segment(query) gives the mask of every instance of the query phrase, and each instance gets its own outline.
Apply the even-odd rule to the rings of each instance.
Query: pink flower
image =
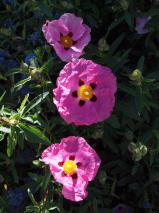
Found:
[[[42,154],[42,158],[40,160],[49,165],[52,174],[57,182],[60,182],[63,186],[62,193],[65,198],[74,201],[81,201],[86,197],[88,193],[86,189],[88,182],[94,179],[101,162],[101,161],[95,150],[91,148],[87,142],[81,137],[70,136],[62,139],[60,144],[54,144],[48,147]]]
[[[144,18],[136,17],[136,29],[139,35],[140,34],[144,34],[149,32],[149,30],[148,29],[144,29],[145,24],[152,18],[150,17]],[[142,12],[139,10],[135,11],[138,12]]]
[[[59,20],[47,21],[46,20],[46,24],[43,25],[42,30],[47,41],[49,43],[53,46],[58,56],[64,61],[69,62],[76,59],[80,56],[85,53],[83,50],[84,48],[89,42],[91,38],[90,33],[91,30],[87,25],[83,24],[82,25],[83,19],[79,17],[76,17],[74,14],[66,13],[61,16]]]
[[[99,65],[95,63],[90,60],[86,60],[82,58],[66,64],[65,66],[61,72],[60,71],[60,76],[57,80],[57,88],[52,92],[56,95],[53,100],[56,105],[61,116],[64,120],[68,123],[74,122],[75,125],[90,125],[94,123],[100,122],[109,117],[114,105],[115,101],[114,93],[116,92],[117,88],[116,82],[116,78],[109,68]]]

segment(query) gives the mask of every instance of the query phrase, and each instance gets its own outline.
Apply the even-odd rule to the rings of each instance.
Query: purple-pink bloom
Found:
[[[80,56],[85,53],[83,50],[86,45],[88,44],[91,39],[91,38],[90,34],[91,30],[87,25],[83,24],[83,19],[79,17],[77,17],[73,14],[68,13],[64,13],[58,20],[48,21],[48,19],[44,25],[43,24],[42,30],[46,39],[48,43],[53,46],[57,54],[61,59],[63,61],[69,62],[76,59]]]
[[[116,213],[130,213],[130,210],[128,205],[122,204],[118,204],[118,205],[112,208],[112,211]]]
[[[88,193],[86,190],[88,183],[88,181],[92,181],[95,177],[101,162],[101,161],[95,150],[91,148],[89,144],[81,137],[70,136],[61,140],[60,144],[54,144],[45,149],[40,160],[49,165],[50,166],[50,170],[56,181],[61,183],[63,186],[62,193],[66,199],[74,201],[81,201],[86,197]]]
[[[149,32],[149,30],[144,28],[146,23],[152,18],[150,17],[144,18],[136,17],[136,29],[139,35],[140,34],[144,34]],[[139,10],[135,11],[138,12],[142,12]]]
[[[109,68],[104,66],[99,65],[95,63],[90,60],[88,60],[81,58],[67,64],[65,66],[61,72],[59,77],[57,80],[57,88],[53,92],[56,96],[52,99],[56,105],[61,116],[67,123],[72,123],[73,121],[75,125],[90,125],[94,123],[100,122],[109,117],[114,106],[115,100],[114,93],[116,92],[117,88],[116,82],[116,78]]]

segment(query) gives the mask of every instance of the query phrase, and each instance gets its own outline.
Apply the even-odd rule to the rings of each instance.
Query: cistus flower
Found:
[[[130,211],[129,206],[128,206],[124,204],[119,204],[113,208],[112,209],[113,212],[118,213],[130,213]]]
[[[114,93],[116,92],[117,88],[116,82],[116,78],[109,68],[99,65],[95,63],[90,60],[87,60],[82,58],[66,64],[61,72],[59,77],[57,80],[57,88],[53,92],[56,96],[52,99],[56,105],[61,116],[67,123],[72,123],[73,121],[75,125],[90,125],[94,123],[100,122],[109,117],[114,105],[115,101]]]
[[[40,160],[49,165],[52,174],[57,182],[63,183],[62,193],[66,199],[72,200],[77,202],[82,200],[86,197],[88,193],[86,190],[88,183],[88,181],[92,181],[95,177],[98,169],[100,165],[101,161],[95,150],[91,148],[87,142],[81,137],[70,136],[61,140],[60,144],[54,144],[50,146],[42,153],[42,157]]]
[[[149,32],[149,30],[148,29],[144,29],[145,24],[152,18],[150,17],[144,18],[136,17],[136,29],[138,34],[144,34]],[[138,12],[142,12],[139,10],[135,11]]]
[[[62,61],[69,62],[76,59],[80,56],[85,53],[83,50],[84,48],[89,42],[91,38],[90,33],[91,30],[87,25],[83,24],[82,25],[83,19],[79,17],[76,17],[74,14],[66,13],[59,18],[59,20],[55,20],[51,21],[51,22],[47,20],[45,24],[43,25],[42,30],[46,39],[49,44],[53,46],[57,54],[61,59]]]

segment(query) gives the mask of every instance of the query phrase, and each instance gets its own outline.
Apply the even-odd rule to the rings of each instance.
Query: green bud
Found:
[[[102,52],[105,51],[109,50],[109,45],[107,44],[105,39],[104,38],[103,36],[98,42],[98,50]]]
[[[132,141],[134,135],[132,130],[127,130],[124,135],[124,136],[128,141]]]
[[[147,154],[148,150],[146,146],[144,144],[140,149],[141,153],[143,156]]]
[[[128,145],[128,150],[133,153],[133,152],[136,148],[136,144],[132,142]]]
[[[106,172],[102,170],[103,171],[100,171],[98,176],[99,180],[99,182],[102,184],[100,185],[104,185],[106,180],[107,180],[107,176]]]
[[[25,75],[29,75],[29,67],[26,63],[22,62],[20,65],[21,69],[21,73],[23,73]]]
[[[123,10],[127,10],[129,5],[128,1],[126,0],[120,0],[120,3],[123,9]]]
[[[95,130],[92,135],[92,138],[97,139],[98,138],[102,138],[103,134],[103,130],[101,129],[97,129],[99,130]]]
[[[134,70],[132,74],[129,75],[129,78],[132,80],[140,80],[142,76],[142,72],[140,70],[136,69],[137,70]]]
[[[29,70],[31,77],[32,80],[37,80],[41,79],[41,70],[40,72],[39,68],[31,67],[30,65]]]

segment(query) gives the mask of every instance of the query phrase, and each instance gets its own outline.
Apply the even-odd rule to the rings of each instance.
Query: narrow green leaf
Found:
[[[11,126],[10,129],[11,127],[11,132],[9,134],[7,138],[7,154],[10,158],[11,157],[15,148],[17,141],[17,135],[15,129],[15,127]]]
[[[51,11],[48,6],[41,2],[39,2],[37,3],[40,8],[47,16],[52,17],[53,16]]]
[[[129,12],[126,10],[125,12],[124,10],[125,19],[128,25],[131,26],[132,22],[131,20],[131,16]]]
[[[97,23],[91,15],[87,14],[86,13],[86,17],[87,21],[91,24],[89,25],[92,25],[92,27],[98,28],[98,24]]]
[[[40,69],[40,71],[42,71],[50,69],[51,66],[52,68],[53,64],[53,58],[50,58]]]
[[[145,57],[143,55],[139,60],[137,65],[137,69],[141,71],[142,71],[145,59]]]
[[[1,102],[3,98],[6,93],[6,91],[1,95],[0,99],[0,103]]]
[[[129,116],[130,117],[136,119],[134,120],[142,121],[142,119],[138,114],[136,110],[128,104],[122,101],[116,101],[116,107],[119,108],[120,111],[124,114]]]
[[[142,90],[140,86],[137,86],[136,89],[135,102],[138,113],[140,116],[142,109],[142,92],[141,94]]]
[[[46,191],[48,188],[51,177],[51,173],[50,170],[47,170],[44,177],[41,187],[41,192],[40,192],[42,199],[44,199],[46,192]]]
[[[108,31],[112,30],[114,28],[120,24],[120,23],[124,21],[125,17],[123,17],[125,16],[121,17],[117,19],[113,22],[111,24],[108,28]]]
[[[38,205],[38,203],[36,202],[34,197],[32,193],[31,192],[30,188],[26,191],[28,191],[28,194],[31,200],[34,205]]]
[[[111,114],[111,115],[107,120],[106,118],[106,122],[113,126],[113,127],[118,129],[119,127],[120,129],[120,124],[117,117],[115,115]]]
[[[12,163],[8,166],[10,167],[8,168],[12,173],[14,180],[15,183],[18,183],[18,178],[19,180],[18,175],[16,169],[14,165],[14,163]]]
[[[30,75],[29,77],[23,80],[22,80],[15,85],[14,87],[17,87],[22,85],[31,80]]]
[[[33,108],[42,102],[49,93],[50,92],[45,92],[41,94],[40,94],[36,97],[28,104],[25,106],[21,112],[21,116],[25,115],[25,114],[31,110]]]
[[[89,204],[87,202],[86,204],[82,206],[82,207],[79,211],[79,213],[87,213],[88,212]]]
[[[2,207],[7,207],[7,204],[4,199],[0,196],[0,203]]]
[[[108,52],[109,55],[113,55],[113,54],[117,48],[121,43],[125,36],[125,33],[123,33],[119,36],[118,37],[112,44],[111,44],[109,49]]]
[[[20,129],[24,132],[25,137],[29,142],[38,143],[47,144],[47,145],[51,144],[50,140],[38,129],[35,127],[31,125],[27,125],[20,123],[18,125]]]
[[[5,76],[9,76],[17,73],[20,73],[20,69],[16,68],[11,68],[13,69],[9,69],[5,74]]]
[[[1,131],[5,133],[10,133],[11,132],[10,127],[5,127],[1,126],[0,128],[0,132]]]
[[[19,109],[22,110],[26,104],[26,102],[27,102],[29,97],[29,93],[28,93],[23,100]]]

